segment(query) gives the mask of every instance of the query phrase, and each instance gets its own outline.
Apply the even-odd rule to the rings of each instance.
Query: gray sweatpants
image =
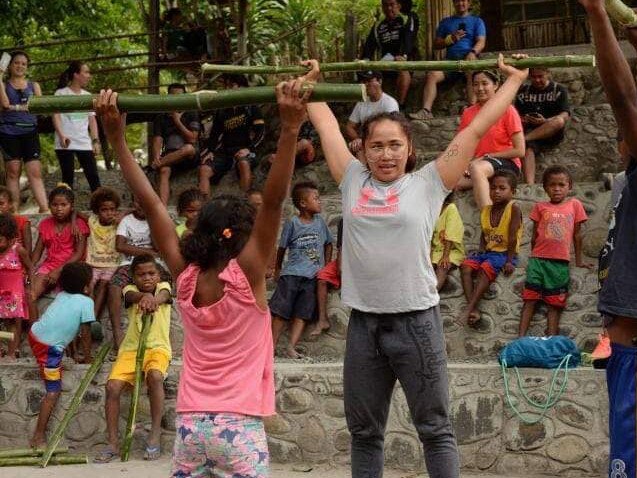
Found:
[[[449,402],[445,344],[439,308],[435,306],[427,310],[396,314],[375,314],[352,310],[348,328],[344,369],[344,401],[347,424],[352,438],[351,465],[353,478],[381,478],[383,474],[384,458],[384,436],[392,394],[397,378],[405,394],[415,428],[423,445],[427,470],[431,478],[459,478],[459,458],[456,443],[448,413]]]

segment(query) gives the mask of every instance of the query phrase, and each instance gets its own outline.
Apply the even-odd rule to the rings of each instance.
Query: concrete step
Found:
[[[604,372],[581,368],[570,371],[565,394],[540,422],[534,425],[524,425],[511,411],[505,399],[500,368],[495,364],[465,364],[451,362],[448,367],[450,379],[450,411],[460,450],[462,470],[467,476],[494,473],[509,477],[531,473],[555,476],[600,476],[606,470],[608,453],[607,424],[608,410]],[[303,464],[344,467],[349,463],[349,434],[344,420],[343,401],[342,365],[338,363],[308,364],[276,363],[277,416],[266,420],[272,462],[279,464]],[[23,447],[34,426],[43,389],[35,363],[24,360],[0,368],[0,447]],[[422,451],[402,392],[397,385],[387,427],[385,453],[387,468],[412,472],[424,470]],[[107,364],[100,372],[89,388],[77,415],[71,421],[63,442],[73,449],[93,453],[105,444],[104,387],[110,368]],[[166,407],[163,421],[162,450],[171,450],[174,437],[175,402],[181,362],[175,359],[165,383]],[[69,365],[65,372],[60,406],[54,411],[51,426],[55,426],[68,406],[74,389],[88,365]],[[551,377],[551,371],[536,369],[523,369],[520,373],[525,388],[535,400],[545,399]],[[149,418],[149,406],[146,398],[142,396],[139,407],[139,423],[134,444],[134,453],[139,455]],[[511,393],[524,414],[530,410],[522,404],[516,381],[511,379]],[[123,399],[121,425],[125,423],[128,406],[127,397]]]

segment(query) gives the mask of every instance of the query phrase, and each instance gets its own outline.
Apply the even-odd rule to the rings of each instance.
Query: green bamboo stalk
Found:
[[[100,348],[93,362],[82,379],[75,393],[68,409],[49,440],[48,444],[42,457],[38,462],[42,467],[46,467],[59,443],[71,419],[75,414],[82,400],[91,381],[99,370],[104,362],[108,353],[111,348],[111,343],[104,343]]]
[[[27,457],[31,457],[42,456],[45,451],[45,448],[26,448],[22,449],[8,449],[0,450],[0,458],[8,458]],[[53,451],[53,455],[59,455],[68,453],[69,451],[68,447],[60,447]]]
[[[135,427],[135,421],[140,393],[143,377],[143,362],[146,349],[146,343],[152,320],[152,314],[146,314],[142,316],[142,327],[136,355],[135,382],[132,393],[130,406],[126,429],[126,433],[121,445],[120,454],[122,463],[128,461]]]
[[[9,340],[9,341],[14,339],[14,335],[12,332],[4,331],[0,331],[0,340]]]
[[[624,26],[633,26],[637,25],[637,14],[633,10],[620,0],[605,0],[606,11],[609,17]]]
[[[51,465],[88,464],[88,459],[87,455],[83,454],[81,455],[64,455],[54,456],[47,461]],[[30,466],[37,465],[41,463],[40,457],[10,457],[6,458],[0,458],[0,467],[17,466]]]
[[[321,72],[347,72],[373,70],[380,71],[476,71],[497,68],[497,58],[491,59],[471,60],[416,61],[375,61],[359,60],[350,62],[330,63],[320,64]],[[506,58],[505,63],[519,68],[542,67],[595,67],[595,59],[593,55],[566,55],[517,59]],[[308,68],[304,66],[251,66],[204,63],[201,68],[204,74],[222,73],[243,74],[257,74],[261,75],[274,74],[307,74]]]
[[[242,105],[276,103],[276,96],[274,87],[265,86],[215,91],[201,91],[194,93],[174,95],[119,95],[117,102],[120,111],[135,112],[203,111]],[[69,95],[65,96],[31,96],[26,108],[30,112],[36,114],[59,113],[78,111],[90,111],[94,109],[93,100],[97,95]],[[352,102],[366,100],[365,88],[358,84],[335,84],[306,82],[303,86],[303,90],[312,89],[312,94],[309,101],[320,102]]]

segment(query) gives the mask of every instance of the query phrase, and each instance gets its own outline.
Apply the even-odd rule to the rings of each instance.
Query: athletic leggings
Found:
[[[55,150],[61,169],[63,182],[67,184],[73,189],[74,185],[75,156],[77,156],[79,162],[82,168],[90,187],[91,191],[95,191],[100,185],[100,181],[95,157],[92,151],[84,150],[59,150]]]
[[[269,456],[266,436],[262,419],[239,414],[225,413],[189,413],[178,413],[176,419],[176,430],[171,477],[178,478],[186,477],[191,478],[268,478]]]

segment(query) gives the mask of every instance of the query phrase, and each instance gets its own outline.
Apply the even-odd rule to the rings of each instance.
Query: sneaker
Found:
[[[591,354],[591,357],[595,360],[605,359],[611,356],[611,346],[610,339],[606,333],[598,334],[598,343],[597,345]]]
[[[418,120],[425,120],[432,119],[433,117],[432,112],[425,108],[423,108],[414,113],[409,113],[409,115],[408,115],[411,119]]]

